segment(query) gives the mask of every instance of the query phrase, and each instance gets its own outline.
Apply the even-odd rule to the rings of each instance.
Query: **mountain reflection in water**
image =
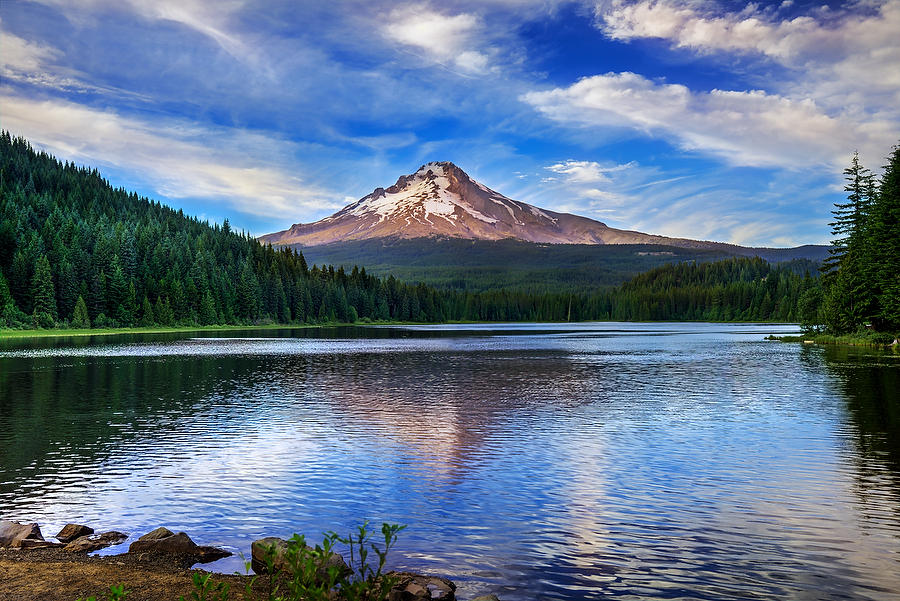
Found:
[[[900,360],[891,353],[803,347],[761,341],[764,335],[790,326],[699,324],[508,325],[265,331],[194,338],[177,335],[4,343],[0,348],[0,517],[41,522],[46,533],[71,520],[139,535],[159,525],[185,530],[198,541],[244,550],[259,536],[348,530],[365,518],[409,524],[391,561],[392,567],[441,573],[458,582],[460,599],[492,591],[504,599],[667,598],[739,598],[900,599]],[[228,559],[213,565],[221,571],[239,570],[240,560]]]

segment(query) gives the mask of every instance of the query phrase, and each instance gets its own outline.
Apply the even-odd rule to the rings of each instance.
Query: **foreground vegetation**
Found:
[[[263,575],[250,578],[244,583],[244,591],[232,592],[228,583],[215,580],[212,573],[196,572],[192,574],[193,591],[187,599],[182,595],[179,601],[227,601],[231,599],[274,601],[384,601],[397,581],[391,574],[383,573],[389,551],[396,542],[398,534],[406,526],[384,523],[381,528],[383,542],[379,545],[373,541],[373,533],[366,522],[344,538],[333,531],[326,533],[321,545],[308,546],[303,535],[294,534],[282,552],[273,544],[265,549],[262,564]],[[129,591],[126,584],[110,585],[105,597],[109,601],[125,601],[128,597]],[[333,561],[335,548],[338,543],[345,545],[351,555],[348,564]],[[263,580],[262,595],[257,594],[259,578]],[[98,601],[95,595],[77,601]],[[250,561],[245,567],[249,575]]]

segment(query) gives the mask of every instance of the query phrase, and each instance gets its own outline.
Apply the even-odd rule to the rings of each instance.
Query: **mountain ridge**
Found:
[[[285,230],[260,236],[262,242],[277,245],[298,245],[306,247],[378,238],[418,238],[441,237],[486,240],[514,239],[526,242],[558,244],[644,244],[674,246],[685,248],[742,249],[747,248],[727,243],[669,237],[608,227],[605,223],[583,216],[552,211],[511,199],[470,178],[462,169],[450,162],[428,162],[411,174],[400,176],[395,184],[387,188],[380,187],[330,216],[313,223],[298,223]]]

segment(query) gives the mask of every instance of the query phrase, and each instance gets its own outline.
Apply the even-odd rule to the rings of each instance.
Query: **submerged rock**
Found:
[[[44,540],[38,524],[34,523],[22,524],[6,520],[0,521],[0,548],[20,548],[25,549],[50,548],[62,546],[62,544]]]
[[[388,601],[455,601],[455,584],[449,580],[441,577],[423,575],[407,572],[389,572],[387,576],[397,579],[397,583],[392,587],[388,595]]]
[[[260,574],[267,573],[267,563],[266,559],[267,549],[274,546],[275,550],[273,566],[275,572],[292,573],[287,557],[290,541],[276,537],[267,537],[253,542],[251,546],[251,567],[255,573]],[[351,571],[341,555],[336,553],[332,553],[317,569],[320,578],[324,579],[329,568],[337,567],[341,576],[349,575]],[[312,550],[311,546],[305,546],[307,550]]]
[[[500,599],[494,594],[489,594],[487,595],[478,596],[470,601],[500,601]]]
[[[65,551],[76,553],[88,553],[124,542],[128,536],[127,534],[115,531],[103,532],[105,533],[83,535],[77,538],[67,544],[64,548]]]
[[[144,535],[129,545],[129,554],[171,558],[174,562],[188,566],[194,563],[208,563],[232,555],[229,551],[214,547],[197,545],[185,532],[174,533],[164,527],[160,527]]]
[[[55,538],[62,543],[68,543],[80,537],[90,535],[94,533],[94,529],[87,526],[71,523],[63,527]]]

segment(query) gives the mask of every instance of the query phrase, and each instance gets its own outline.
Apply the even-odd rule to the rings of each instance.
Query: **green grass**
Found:
[[[775,340],[783,342],[796,343],[812,343],[826,345],[864,346],[877,347],[891,346],[893,342],[898,336],[893,334],[878,332],[859,332],[859,333],[840,335],[836,336],[831,334],[817,333],[802,334],[798,336],[770,336],[766,338],[769,340]]]

